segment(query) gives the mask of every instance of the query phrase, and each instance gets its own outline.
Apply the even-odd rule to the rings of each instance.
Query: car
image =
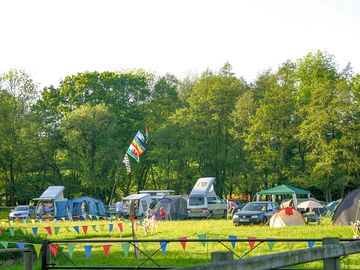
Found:
[[[19,219],[23,219],[34,218],[36,217],[35,211],[35,207],[33,206],[25,205],[21,205],[14,208],[14,209],[10,211],[9,216],[9,220]]]
[[[251,202],[246,204],[242,209],[238,211],[233,215],[232,220],[235,226],[239,226],[241,224],[257,224],[259,223],[266,224],[267,222],[274,213],[279,209],[279,205],[277,203],[271,202],[257,201],[259,202]]]

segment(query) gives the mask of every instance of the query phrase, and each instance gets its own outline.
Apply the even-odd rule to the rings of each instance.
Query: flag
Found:
[[[126,168],[127,173],[131,173],[131,168],[129,159],[127,154],[125,154],[123,161],[124,164]]]
[[[51,244],[50,243],[49,247],[51,251],[55,258],[56,256],[57,258],[58,249],[58,245],[54,244],[55,245]]]
[[[149,131],[147,127],[145,128],[146,138],[146,144],[148,144],[149,135]]]
[[[139,139],[140,141],[145,142],[145,138],[143,134],[142,135],[141,131],[138,131],[135,137]]]
[[[138,162],[140,161],[139,159],[140,155],[137,149],[131,144],[130,145],[127,151],[127,154],[131,156],[134,160]]]
[[[131,144],[135,147],[139,154],[140,156],[145,150],[145,149],[142,145],[140,141],[137,137],[134,137],[134,138]]]

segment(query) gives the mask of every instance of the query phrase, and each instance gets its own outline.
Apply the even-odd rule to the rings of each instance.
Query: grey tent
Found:
[[[349,225],[352,223],[350,222],[355,222],[360,219],[360,188],[353,191],[346,196],[337,207],[332,220],[334,225]]]
[[[159,200],[154,209],[154,214],[158,220],[161,220],[160,210],[161,206],[165,210],[167,219],[173,220],[186,219],[187,217],[187,197],[186,197],[179,195],[166,195],[161,199]]]

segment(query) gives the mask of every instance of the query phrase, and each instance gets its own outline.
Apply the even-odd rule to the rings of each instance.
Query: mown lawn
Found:
[[[262,238],[318,238],[329,237],[352,238],[353,232],[350,226],[332,226],[329,221],[324,221],[322,225],[315,225],[279,228],[271,228],[267,226],[245,226],[235,227],[230,220],[189,220],[185,221],[157,221],[156,232],[147,235],[139,224],[136,234],[137,239],[177,239],[181,237],[187,237],[187,239],[199,239],[199,234],[208,238],[216,238],[227,239],[231,236],[235,236],[239,239],[245,239],[249,237]],[[113,221],[113,232],[109,233],[109,221],[60,222],[26,223],[14,223],[15,237],[10,236],[8,229],[4,230],[1,241],[15,242],[23,240],[23,242],[40,242],[39,237],[34,237],[31,227],[38,227],[38,234],[41,238],[58,239],[131,239],[130,223],[123,221]],[[51,257],[55,263],[63,265],[132,265],[136,266],[142,263],[144,256],[137,260],[134,255],[134,248],[130,247],[128,257],[125,256],[121,243],[112,243],[110,248],[109,257],[104,256],[103,243],[74,244],[75,248],[71,260],[68,253],[68,245],[60,243],[57,258]],[[184,251],[180,243],[167,243],[165,256],[161,250],[159,241],[154,243],[140,244],[140,249],[149,255],[159,250],[152,258],[161,266],[186,266],[210,263],[211,252],[227,250],[219,243],[209,243],[204,246],[200,243],[187,243]],[[291,244],[276,242],[272,250],[273,253],[309,247],[307,242],[302,242]],[[342,269],[356,269],[360,263],[360,255],[354,255],[342,259]],[[242,256],[250,250],[249,243],[244,242],[236,244],[235,248],[232,248],[231,243],[224,243],[228,247],[238,255]],[[270,253],[268,243],[263,243],[251,251],[247,256],[255,256]],[[88,260],[85,255],[85,245],[92,245],[91,255]],[[11,270],[23,269],[20,264],[5,268]],[[321,267],[321,263],[317,262],[302,267]],[[123,230],[121,237],[117,225],[122,222]],[[44,227],[52,227],[52,237],[47,232]],[[87,235],[83,233],[82,226],[88,226]],[[80,234],[74,231],[73,226],[79,226]],[[58,235],[54,235],[54,227],[59,227]],[[41,269],[38,261],[33,269]],[[156,266],[151,262],[146,262],[145,266]],[[321,244],[316,242],[315,246]],[[7,228],[7,223],[3,224]]]

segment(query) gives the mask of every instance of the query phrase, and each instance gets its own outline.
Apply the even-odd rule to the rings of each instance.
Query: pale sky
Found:
[[[254,80],[258,73],[270,67],[276,69],[280,64],[288,59],[295,60],[319,49],[333,54],[341,69],[350,61],[356,74],[360,72],[360,1],[354,0],[232,0],[98,0],[2,0],[0,4],[0,74],[14,68],[25,70],[42,86],[56,85],[66,76],[85,71],[115,71],[141,68],[162,75],[169,72],[182,79],[188,72],[201,73],[207,68],[217,71],[229,60],[235,73],[249,81]]]

